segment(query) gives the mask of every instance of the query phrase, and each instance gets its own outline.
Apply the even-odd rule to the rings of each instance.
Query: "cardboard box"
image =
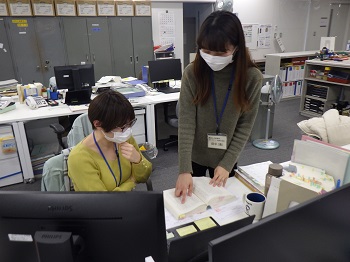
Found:
[[[38,16],[55,16],[55,13],[54,4],[53,0],[32,0],[32,5],[33,15]]]
[[[0,16],[9,16],[9,12],[8,5],[6,0],[0,0]]]
[[[30,0],[8,0],[9,14],[12,16],[32,16],[32,13],[31,4]]]
[[[116,1],[116,12],[117,16],[134,16],[134,5],[132,1]]]
[[[79,0],[75,3],[77,3],[77,15],[80,16],[97,16],[96,0]]]
[[[151,2],[149,1],[134,1],[135,15],[136,16],[151,16]]]
[[[76,16],[77,14],[76,8],[75,5],[75,0],[55,0],[56,14],[58,16]]]
[[[116,16],[116,6],[114,1],[112,0],[98,0],[97,3],[97,15],[100,16]]]

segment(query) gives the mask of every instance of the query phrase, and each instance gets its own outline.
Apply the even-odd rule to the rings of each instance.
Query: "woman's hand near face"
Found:
[[[181,197],[181,202],[184,203],[185,203],[187,195],[190,196],[192,195],[193,187],[193,182],[192,175],[189,173],[183,173],[179,175],[178,178],[176,185],[175,194],[176,197]]]
[[[229,176],[229,172],[222,167],[221,166],[217,166],[214,171],[214,176],[211,180],[209,184],[213,185],[214,187],[217,186],[225,186],[227,180]]]
[[[124,157],[130,161],[130,162],[134,163],[138,163],[140,162],[142,158],[140,154],[133,145],[126,142],[122,142],[124,143],[119,144],[119,153],[123,155],[123,157]]]

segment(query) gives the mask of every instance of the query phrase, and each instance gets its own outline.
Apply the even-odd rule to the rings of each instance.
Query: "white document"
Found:
[[[274,177],[272,177],[271,182],[267,196],[262,217],[264,217],[263,218],[272,214],[276,213],[277,207],[278,197],[281,179]]]
[[[250,178],[257,182],[258,182],[259,185],[264,186],[265,186],[265,181],[266,175],[268,171],[269,165],[273,163],[270,161],[265,161],[267,162],[262,162],[244,166],[238,166],[238,170],[242,172]]]
[[[117,83],[121,82],[121,77],[117,76],[103,76],[99,81],[98,79],[97,83],[106,84],[109,82],[113,81],[114,82],[119,82]]]

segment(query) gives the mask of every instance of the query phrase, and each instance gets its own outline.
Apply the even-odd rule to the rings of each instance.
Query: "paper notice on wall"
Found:
[[[166,10],[167,11],[161,12],[160,12],[158,16],[159,24],[159,34],[161,38],[164,37],[175,37],[175,19],[174,12],[170,12]]]
[[[242,24],[243,29],[246,43],[246,46],[250,49],[257,49],[258,28],[258,24]]]
[[[272,25],[270,24],[262,24],[259,26],[258,35],[258,48],[267,49],[271,48],[272,40]]]

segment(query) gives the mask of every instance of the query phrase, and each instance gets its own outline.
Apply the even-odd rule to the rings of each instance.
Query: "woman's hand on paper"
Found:
[[[225,186],[227,180],[229,176],[229,172],[227,170],[220,166],[217,166],[214,171],[214,176],[209,183],[215,187],[216,186],[220,187],[221,186]]]
[[[187,195],[190,196],[192,195],[193,189],[193,182],[192,175],[189,173],[183,173],[178,176],[178,177],[176,185],[175,194],[176,197],[181,197],[181,203],[185,203]]]

